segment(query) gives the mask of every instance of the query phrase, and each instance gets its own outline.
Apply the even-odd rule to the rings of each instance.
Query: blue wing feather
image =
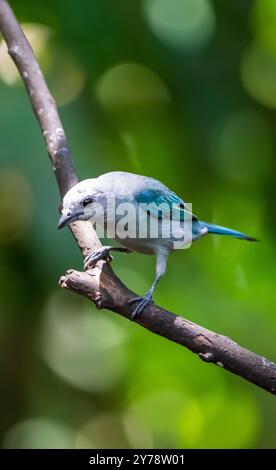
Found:
[[[198,219],[192,214],[190,209],[188,205],[174,193],[168,190],[167,192],[152,189],[148,189],[138,193],[135,197],[136,201],[140,204],[152,205],[150,208],[151,214],[161,219],[163,215],[168,216],[172,219],[176,219],[182,221],[192,217],[194,221]]]

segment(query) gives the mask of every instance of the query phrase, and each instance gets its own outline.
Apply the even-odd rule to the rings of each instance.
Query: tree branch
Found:
[[[216,364],[276,395],[276,364],[243,348],[227,337],[217,334],[154,305],[149,305],[144,312],[134,320],[145,328],[176,343],[186,347],[195,353],[204,361]],[[0,0],[0,28],[7,44],[9,53],[17,67],[26,87],[35,114],[41,128],[52,164],[61,196],[65,194],[78,180],[73,167],[72,159],[65,133],[58,114],[55,102],[48,89],[42,73],[31,48],[14,15],[6,0]],[[131,313],[127,302],[134,297],[134,293],[127,289],[113,272],[108,264],[101,261],[94,269],[88,272],[69,271],[60,279],[60,285],[92,300],[98,308],[107,308],[131,320]],[[91,224],[86,222],[76,222],[70,226],[83,256],[101,245]]]
[[[9,5],[6,0],[0,0],[0,29],[8,47],[8,51],[16,66],[19,72],[27,90],[33,110],[40,125],[56,178],[59,191],[62,197],[74,185],[78,182],[66,136],[58,113],[55,101],[48,88],[39,65],[36,60],[33,51]],[[77,222],[69,226],[84,257],[93,249],[100,247],[101,245],[93,228],[91,223]]]

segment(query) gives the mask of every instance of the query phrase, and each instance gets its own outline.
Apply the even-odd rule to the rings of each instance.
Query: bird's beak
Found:
[[[58,225],[58,229],[60,229],[77,220],[78,220],[80,215],[83,215],[83,211],[79,211],[73,213],[67,212],[66,214],[62,214],[59,220]]]

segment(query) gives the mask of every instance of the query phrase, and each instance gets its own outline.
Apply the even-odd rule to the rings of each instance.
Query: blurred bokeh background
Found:
[[[193,206],[193,211],[203,219],[236,228],[261,239],[261,244],[252,244],[233,239],[208,237],[191,248],[170,256],[166,278],[161,281],[155,297],[157,303],[206,327],[229,336],[249,349],[275,360],[276,300],[276,224],[274,219],[276,188],[276,1],[271,0],[83,0],[77,3],[72,0],[11,0],[12,5],[36,53],[59,108],[75,158],[75,164],[80,178],[92,177],[108,171],[122,170],[146,174],[160,179]],[[67,268],[82,268],[82,259],[68,230],[57,232],[59,196],[42,137],[21,82],[2,41],[0,47],[0,368],[0,438],[2,447],[129,448],[187,448],[235,448],[276,447],[276,409],[274,396],[221,369],[205,364],[187,350],[154,335],[110,312],[98,312],[91,303],[57,287],[58,280]],[[128,286],[141,295],[148,289],[154,270],[154,259],[136,254],[126,256],[117,254],[113,263],[114,270]]]

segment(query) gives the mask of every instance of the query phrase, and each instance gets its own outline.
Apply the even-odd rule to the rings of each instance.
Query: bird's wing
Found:
[[[149,210],[151,215],[161,219],[164,217],[168,217],[172,220],[178,220],[183,221],[188,219],[197,220],[197,216],[193,215],[189,206],[173,192],[168,189],[166,191],[157,189],[148,189],[141,191],[134,196],[138,204],[146,204]]]

